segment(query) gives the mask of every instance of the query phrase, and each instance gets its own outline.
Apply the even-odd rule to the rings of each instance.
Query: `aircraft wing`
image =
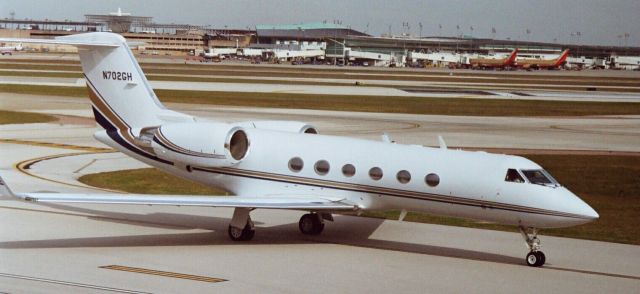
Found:
[[[211,196],[177,195],[137,194],[77,194],[55,193],[13,193],[4,180],[0,176],[0,198],[18,198],[26,201],[37,202],[62,203],[116,204],[143,205],[197,206],[214,207],[232,207],[274,209],[322,210],[358,210],[358,205],[347,201],[343,198],[336,198],[314,195],[266,195],[258,197],[252,196]]]
[[[342,199],[322,197],[318,196],[308,196],[298,195],[294,196],[284,195],[277,195],[260,197],[246,196],[204,196],[182,195],[162,195],[140,194],[85,194],[41,193],[21,193],[14,195],[26,201],[39,202],[64,203],[118,204],[143,205],[197,206],[214,207],[234,207],[276,209],[325,210],[356,210],[357,206]]]

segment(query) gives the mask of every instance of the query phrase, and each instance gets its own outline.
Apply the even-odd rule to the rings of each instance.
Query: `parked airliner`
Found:
[[[519,49],[515,48],[506,58],[497,59],[491,58],[473,58],[469,60],[469,63],[472,69],[506,69],[512,67],[517,57],[517,54]]]
[[[409,211],[413,211],[480,220],[519,227],[529,249],[525,262],[531,266],[542,266],[546,259],[540,248],[537,229],[574,226],[590,222],[600,217],[592,208],[560,184],[539,165],[522,157],[447,149],[444,140],[440,139],[440,148],[397,144],[388,139],[375,141],[317,134],[317,129],[307,123],[290,121],[254,121],[231,123],[209,121],[166,109],[157,98],[123,37],[114,33],[98,32],[60,37],[52,40],[6,39],[7,42],[25,42],[77,45],[95,119],[102,128],[93,135],[97,140],[134,158],[171,174],[208,185],[222,188],[237,196],[221,196],[102,194],[14,193],[0,179],[0,194],[30,201],[40,202],[235,207],[228,229],[230,239],[241,241],[253,239],[255,230],[249,213],[255,209],[283,209],[307,211],[299,220],[299,230],[305,234],[320,234],[334,213],[397,209],[402,211],[401,218]]]
[[[565,64],[567,58],[569,53],[569,49],[565,49],[556,59],[516,59],[515,64],[518,68],[529,69],[557,69]]]

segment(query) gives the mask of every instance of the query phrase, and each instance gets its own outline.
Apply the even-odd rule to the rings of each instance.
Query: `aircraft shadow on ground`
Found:
[[[253,240],[246,242],[234,242],[227,237],[229,218],[170,213],[137,214],[97,210],[65,205],[45,203],[37,203],[39,205],[66,211],[62,213],[86,217],[93,220],[148,227],[184,230],[203,229],[211,232],[153,234],[101,237],[72,238],[0,242],[0,248],[5,249],[71,248],[94,247],[133,247],[156,246],[192,246],[225,245],[252,246],[280,244],[302,244],[325,243],[430,255],[519,265],[523,264],[522,258],[465,249],[375,239],[369,238],[383,222],[383,219],[335,216],[335,222],[328,222],[322,235],[310,236],[299,233],[297,222],[268,227],[260,227],[263,223],[254,220],[257,232]]]

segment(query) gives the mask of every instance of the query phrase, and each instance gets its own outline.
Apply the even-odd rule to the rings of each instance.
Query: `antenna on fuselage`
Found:
[[[447,147],[446,143],[441,135],[438,135],[439,146],[441,150],[442,149],[446,150],[447,148]]]
[[[381,140],[386,143],[394,143],[396,142],[392,140],[389,135],[386,132],[381,135]]]

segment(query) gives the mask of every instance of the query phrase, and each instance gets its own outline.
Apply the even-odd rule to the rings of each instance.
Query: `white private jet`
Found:
[[[590,222],[600,217],[591,207],[556,181],[539,165],[522,157],[447,149],[444,141],[440,139],[440,148],[395,144],[385,137],[380,141],[321,135],[308,123],[289,121],[256,121],[233,123],[212,122],[166,109],[157,98],[123,37],[112,33],[98,32],[61,37],[52,40],[6,39],[6,41],[77,45],[96,121],[104,129],[96,132],[94,138],[134,158],[171,174],[208,185],[223,188],[237,196],[203,196],[175,195],[14,193],[0,180],[0,193],[29,201],[40,202],[235,207],[227,232],[232,240],[249,241],[254,235],[254,226],[249,213],[255,209],[283,209],[309,211],[299,219],[299,228],[303,234],[320,234],[323,230],[325,220],[332,220],[332,213],[396,209],[402,211],[401,220],[406,214],[406,210],[473,219],[518,226],[530,251],[525,259],[529,266],[542,266],[546,257],[541,251],[536,229],[574,226]]]

